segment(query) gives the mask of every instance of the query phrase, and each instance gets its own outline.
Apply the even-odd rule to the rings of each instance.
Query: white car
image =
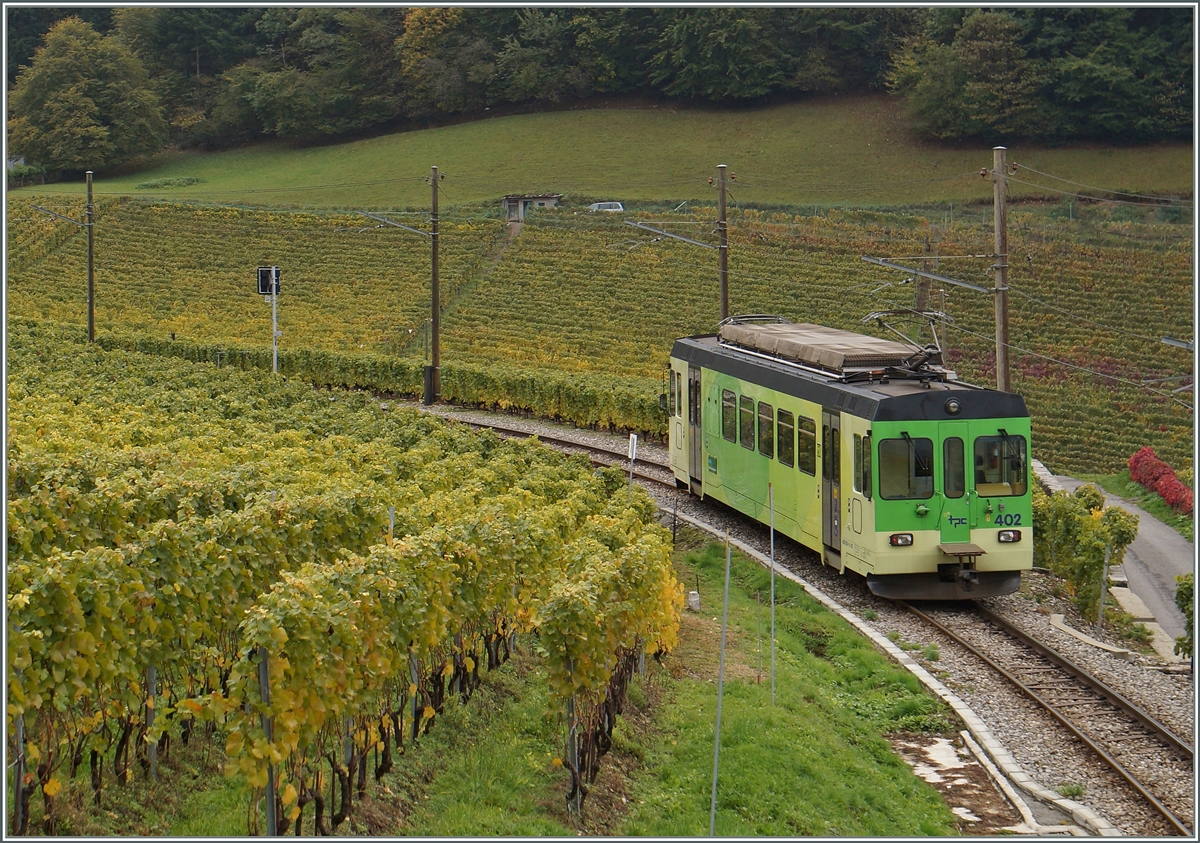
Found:
[[[588,206],[590,211],[621,212],[625,210],[622,203],[611,201],[606,202],[600,202],[594,203]]]

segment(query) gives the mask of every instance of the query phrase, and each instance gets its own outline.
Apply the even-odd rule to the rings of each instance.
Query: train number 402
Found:
[[[1021,526],[1021,514],[1017,513],[998,514],[995,524],[998,526]]]

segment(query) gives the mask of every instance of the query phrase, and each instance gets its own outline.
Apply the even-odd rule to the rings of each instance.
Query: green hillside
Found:
[[[122,194],[280,207],[396,208],[429,206],[431,192],[425,180],[434,165],[446,176],[442,202],[450,205],[497,200],[506,193],[553,192],[627,201],[710,200],[714,193],[707,180],[723,162],[738,176],[732,190],[732,204],[908,204],[991,199],[992,185],[978,176],[979,168],[992,166],[991,147],[948,147],[920,141],[907,130],[898,103],[882,95],[829,98],[769,107],[726,110],[673,107],[597,109],[511,116],[326,146],[299,148],[273,141],[220,153],[173,152],[159,156],[145,169],[121,175],[97,172],[94,188],[98,195]],[[1193,150],[1184,143],[1144,147],[1073,146],[1054,149],[1012,146],[1008,160],[1082,184],[1142,193],[1191,195]],[[180,177],[204,180],[189,186],[139,190],[137,185]],[[80,193],[82,184],[58,184],[53,192]],[[1013,183],[1014,197],[1039,192]],[[1081,190],[1061,182],[1040,180],[1057,189]],[[15,193],[43,192],[40,186]]]
[[[624,225],[637,219],[712,243],[716,211],[700,158],[717,138],[694,131],[691,151],[669,146],[650,127],[700,119],[701,114],[622,110],[509,118],[316,150],[269,148],[185,159],[120,182],[201,174],[208,182],[172,191],[169,203],[144,190],[117,197],[102,180],[96,225],[98,339],[107,344],[247,366],[271,366],[270,310],[254,292],[254,266],[282,266],[280,370],[319,382],[418,394],[428,350],[429,240],[347,211],[319,206],[310,191],[273,191],[307,169],[310,181],[370,179],[360,167],[374,148],[376,165],[405,144],[482,136],[494,127],[580,141],[536,144],[525,134],[529,157],[512,156],[507,170],[486,165],[504,159],[504,146],[478,142],[469,164],[443,184],[441,255],[443,396],[452,400],[519,408],[575,422],[662,432],[657,403],[663,366],[675,337],[713,331],[718,315],[715,253]],[[1194,335],[1191,207],[1059,199],[1015,203],[1009,212],[1011,380],[1032,408],[1037,455],[1056,471],[1113,472],[1143,444],[1178,466],[1193,458],[1191,393],[1172,393],[1191,371],[1191,354],[1158,341],[1165,335],[1189,340]],[[760,180],[740,168],[731,192],[730,300],[732,313],[763,312],[881,335],[887,329],[863,320],[870,312],[913,306],[914,291],[900,274],[865,264],[862,255],[893,258],[991,288],[991,183],[966,171],[990,162],[990,151],[944,153],[953,166],[916,144],[905,149],[928,158],[902,172],[874,170],[873,193],[753,208],[747,198],[771,191],[780,203],[793,185],[850,185],[869,159],[860,147],[889,121],[885,102],[862,99],[708,115],[711,122],[739,123],[776,139],[770,153],[779,157],[785,123],[810,142],[841,120],[839,154],[814,157],[825,169],[807,171],[804,155]],[[78,216],[79,197],[17,191],[8,199],[8,318],[85,324],[86,246],[79,228],[33,209],[33,203]],[[1030,151],[1010,158],[1063,179],[1149,191],[1191,180],[1188,148]],[[993,299],[989,294],[951,287],[929,300],[951,320],[940,334],[951,364],[969,381],[994,384]],[[586,214],[585,197],[569,193],[561,207],[533,216],[517,234],[504,225],[496,198],[508,190],[547,188],[519,180],[513,172],[550,173],[553,160],[596,197],[624,199],[629,214]],[[633,149],[658,142],[663,171],[643,180],[632,175]],[[419,175],[358,190],[429,192]],[[233,185],[254,205],[240,208],[199,191]],[[411,209],[397,217],[427,227]],[[699,200],[678,206],[692,188]]]

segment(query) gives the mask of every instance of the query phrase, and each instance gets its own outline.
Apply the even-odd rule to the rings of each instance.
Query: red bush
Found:
[[[1156,493],[1173,509],[1185,515],[1191,515],[1193,511],[1194,499],[1193,491],[1180,482],[1169,465],[1159,459],[1152,448],[1147,446],[1142,448],[1129,459],[1128,464],[1132,479],[1147,489]]]

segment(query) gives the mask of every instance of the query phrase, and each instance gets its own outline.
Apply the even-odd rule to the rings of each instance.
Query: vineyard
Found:
[[[97,324],[103,345],[245,366],[270,366],[269,314],[251,289],[253,266],[270,262],[282,266],[280,370],[317,382],[415,394],[420,391],[428,301],[428,246],[423,237],[362,226],[367,217],[188,206],[126,200],[105,205],[97,220]],[[575,423],[663,432],[657,402],[663,367],[674,337],[713,331],[718,316],[714,252],[623,225],[621,220],[573,213],[569,206],[540,214],[508,245],[494,207],[466,208],[442,223],[443,396],[448,400],[525,410]],[[1077,209],[1030,204],[1009,211],[1010,356],[1013,388],[1025,395],[1034,419],[1035,453],[1055,471],[1116,472],[1136,449],[1148,445],[1174,466],[1193,460],[1191,393],[1173,393],[1191,372],[1190,353],[1161,343],[1162,336],[1192,337],[1191,226],[1153,209],[1136,214],[1100,205]],[[886,329],[861,321],[870,312],[913,306],[914,290],[902,274],[865,264],[861,255],[891,258],[989,288],[993,231],[988,214],[960,206],[889,212],[827,208],[808,214],[737,209],[731,212],[730,307],[733,313],[764,312],[876,334]],[[69,224],[33,218],[10,227],[9,318],[83,324],[83,242]],[[940,336],[951,363],[967,381],[994,384],[993,296],[949,286],[930,291],[929,305],[949,316]],[[688,214],[643,214],[638,217],[710,244],[715,208],[695,207]],[[10,216],[26,220],[29,209],[10,199]]]
[[[612,728],[609,713],[640,654],[674,647],[683,593],[670,568],[669,535],[654,524],[654,504],[639,490],[631,496],[617,471],[594,473],[587,460],[472,432],[353,393],[317,391],[296,380],[84,345],[75,329],[8,324],[8,732],[23,731],[26,769],[20,814],[29,822],[31,793],[39,790],[42,829],[55,833],[55,799],[87,760],[98,805],[109,768],[120,786],[154,751],[218,726],[231,764],[255,789],[275,785],[281,831],[332,833],[364,790],[368,749],[378,752],[380,774],[397,762],[402,745],[430,728],[449,694],[469,698],[482,673],[506,660],[512,635],[536,632],[556,705],[572,711],[579,734],[579,764],[567,768],[574,789],[593,777]]]

